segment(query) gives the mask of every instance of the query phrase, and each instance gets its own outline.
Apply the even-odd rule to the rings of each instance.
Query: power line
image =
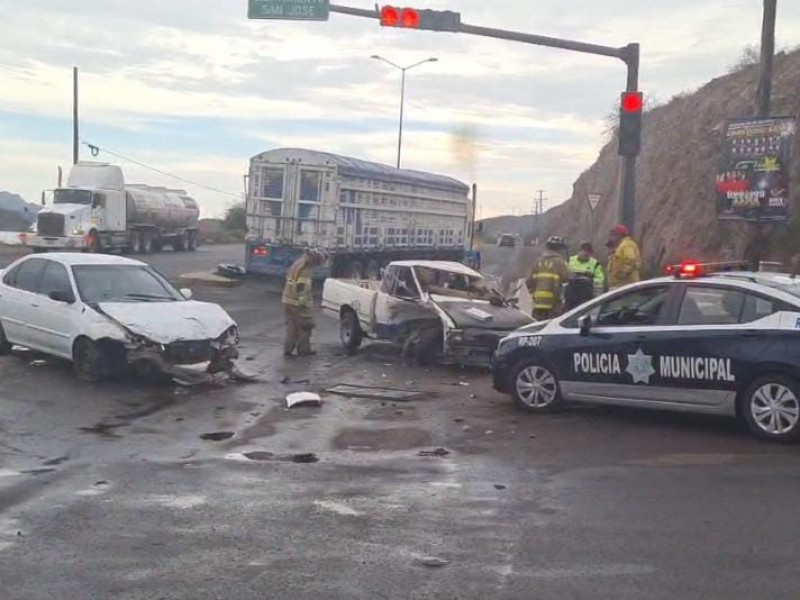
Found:
[[[241,200],[242,195],[210,186],[178,176],[151,166],[114,152],[108,149],[83,141],[81,142],[88,147],[93,156],[97,156],[100,151],[104,152],[115,157],[125,161],[160,174],[167,176],[179,181],[211,191],[231,196]]]

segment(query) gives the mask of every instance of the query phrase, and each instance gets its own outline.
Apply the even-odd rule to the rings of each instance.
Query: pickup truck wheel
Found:
[[[357,352],[363,340],[363,334],[356,314],[353,311],[349,310],[343,313],[340,320],[340,338],[347,354],[352,355]]]
[[[103,373],[103,359],[95,343],[86,338],[82,338],[77,341],[73,350],[73,368],[76,376],[83,381],[93,383],[101,380]]]
[[[0,324],[0,355],[7,355],[11,353],[12,348],[11,344],[6,337],[2,324]]]

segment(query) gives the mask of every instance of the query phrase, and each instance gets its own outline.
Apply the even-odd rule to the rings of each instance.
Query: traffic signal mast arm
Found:
[[[460,22],[460,14],[449,11],[437,11],[422,9],[414,9],[421,17],[438,14],[450,17],[442,20],[447,24],[447,28],[437,29],[424,27],[426,29],[469,34],[519,42],[617,58],[629,64],[635,62],[638,68],[638,60],[639,48],[638,44],[631,44],[621,47],[606,46],[513,31],[469,25]],[[331,4],[329,11],[348,15],[381,20],[381,9],[377,4],[375,10],[363,9]],[[423,29],[423,27],[410,27],[417,29]],[[454,17],[458,17],[457,24]],[[403,25],[398,23],[398,28]],[[637,89],[629,89],[630,92]]]

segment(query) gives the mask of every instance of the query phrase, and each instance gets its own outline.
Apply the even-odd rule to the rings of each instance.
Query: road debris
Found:
[[[507,489],[507,486],[503,484],[495,484],[494,487],[497,490],[503,490]]]
[[[457,417],[453,419],[454,422],[459,423],[464,422],[465,419],[462,417]]]
[[[321,398],[318,394],[311,392],[295,392],[286,396],[286,407],[290,409],[299,406],[309,406],[320,407],[322,402]]]
[[[485,433],[485,435],[492,435],[494,433],[493,430],[487,430]]]
[[[401,409],[397,409],[399,410],[394,411],[394,415],[397,416],[402,416],[405,414],[403,410]]]
[[[290,376],[286,376],[280,380],[280,383],[286,385],[294,383],[295,384],[306,384],[306,385],[310,384],[310,380],[306,379],[298,380],[293,380]]]
[[[402,402],[409,401],[420,396],[421,392],[413,390],[401,390],[389,388],[372,387],[343,383],[324,390],[328,393],[335,395],[356,398],[398,401]]]
[[[462,429],[463,432],[467,432],[472,430],[472,427],[468,425],[465,425]]]
[[[228,431],[221,432],[215,432],[202,434],[199,436],[201,440],[208,441],[223,441],[234,437],[235,433]]]
[[[438,449],[427,451],[429,450],[423,450],[418,452],[418,456],[425,457],[444,457],[449,455],[450,453],[449,451],[443,448],[436,448]]]

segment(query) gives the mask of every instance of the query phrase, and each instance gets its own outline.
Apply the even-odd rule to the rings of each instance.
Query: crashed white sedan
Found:
[[[340,338],[348,353],[355,353],[365,338],[389,341],[402,344],[405,354],[424,364],[435,361],[454,364],[487,365],[500,339],[517,329],[533,322],[531,317],[517,308],[514,302],[507,299],[477,272],[457,262],[413,260],[392,262],[385,268],[381,282],[371,281],[327,279],[323,291],[322,307],[325,313],[340,320]]]
[[[218,305],[193,301],[189,290],[178,291],[151,267],[141,262],[117,256],[71,253],[26,256],[0,272],[0,354],[8,354],[15,345],[71,360],[76,374],[80,379],[93,382],[121,372],[131,366],[173,374],[180,371],[179,366],[207,364],[206,371],[214,373],[231,368],[233,359],[237,357],[238,333],[234,320]]]

